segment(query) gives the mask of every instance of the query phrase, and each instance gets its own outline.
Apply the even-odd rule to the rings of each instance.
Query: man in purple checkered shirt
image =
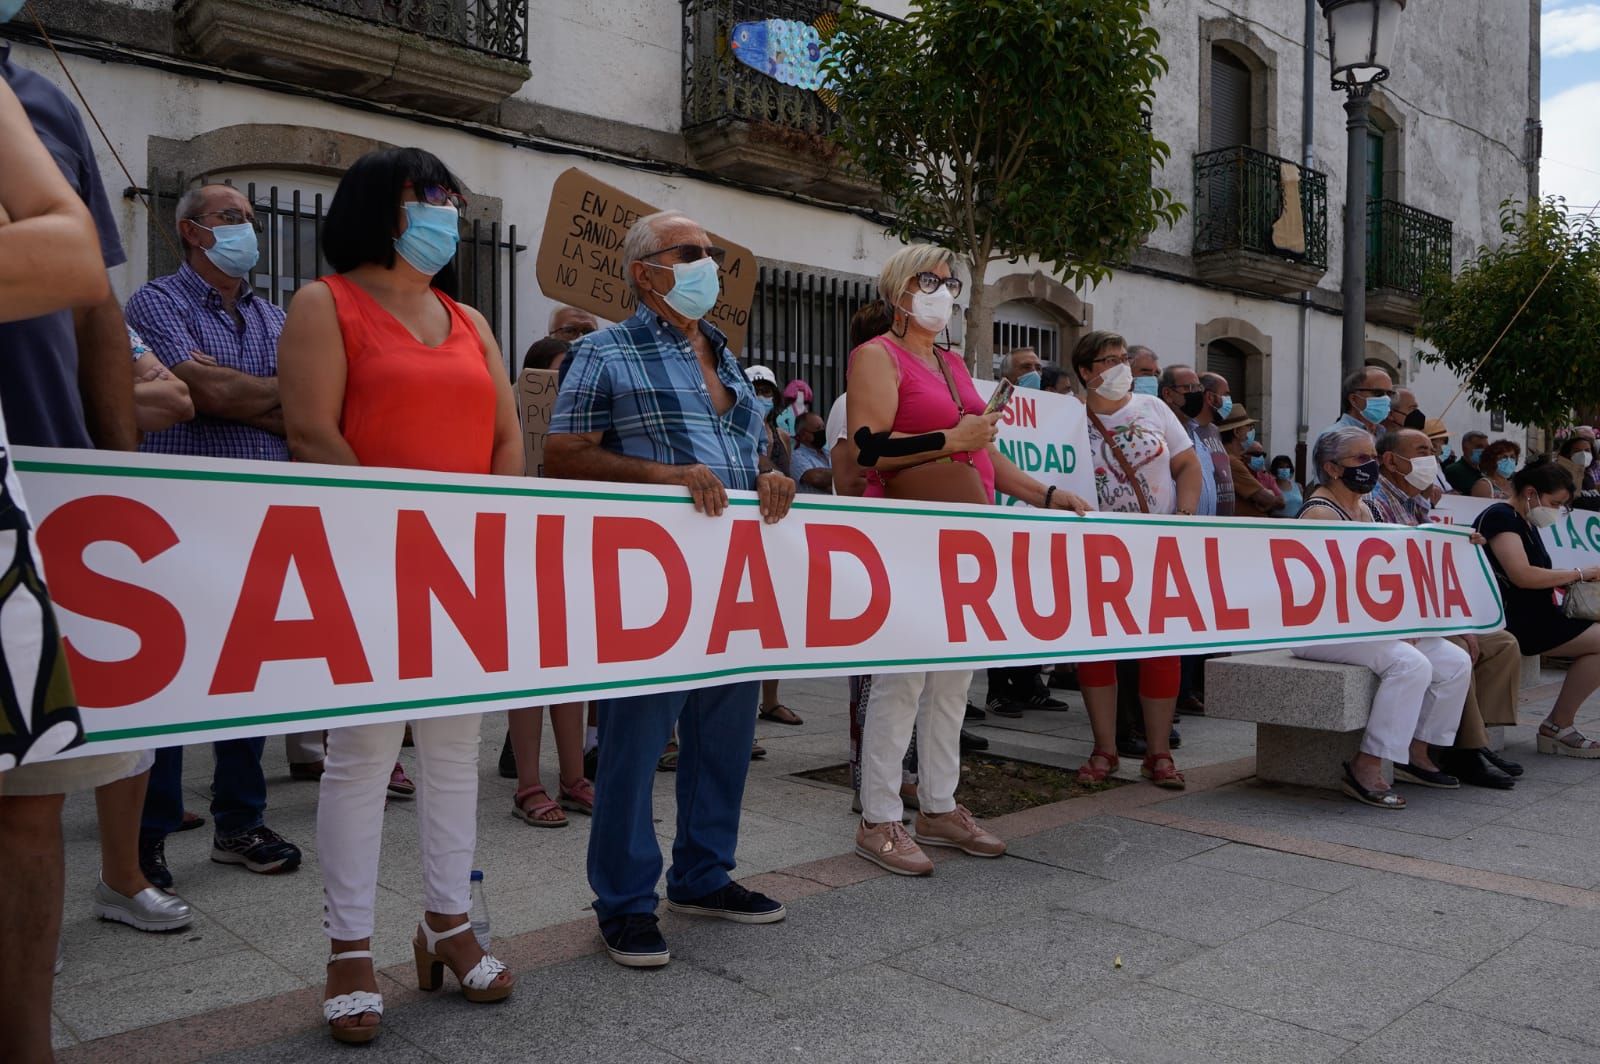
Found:
[[[125,318],[159,360],[188,387],[196,414],[193,420],[144,436],[141,451],[219,458],[287,461],[289,457],[277,387],[277,345],[285,318],[283,310],[255,294],[247,278],[258,258],[255,214],[247,198],[229,185],[208,185],[187,191],[178,201],[176,227],[187,259],[176,273],[149,281],[128,300]],[[250,738],[214,742],[215,764],[211,810],[216,828],[211,859],[262,873],[289,872],[301,864],[301,851],[265,825],[266,784],[261,764],[264,739]],[[168,889],[174,881],[163,851],[165,838],[183,825],[182,747],[158,750],[143,810],[139,848],[141,868],[154,885]]]
[[[187,260],[176,273],[151,280],[131,296],[126,309],[127,320],[164,364],[189,387],[197,413],[193,420],[146,436],[140,450],[155,453],[282,461],[289,458],[278,397],[276,348],[285,318],[283,310],[256,294],[246,278],[257,257],[255,212],[244,195],[229,185],[209,185],[186,192],[178,204],[177,227]]]

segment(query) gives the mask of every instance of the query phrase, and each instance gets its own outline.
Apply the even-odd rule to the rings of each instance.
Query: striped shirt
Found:
[[[214,288],[186,263],[176,273],[153,279],[133,294],[126,307],[127,322],[168,369],[191,359],[193,350],[203,352],[224,368],[259,377],[277,376],[277,345],[285,319],[284,310],[257,295],[243,280],[236,306],[240,319],[237,323]],[[145,452],[226,458],[287,461],[290,456],[285,438],[243,423],[198,414],[192,420],[144,437],[140,449]]]
[[[685,335],[642,304],[628,320],[607,326],[574,342],[563,368],[562,380],[549,428],[550,435],[601,433],[601,446],[615,453],[668,465],[705,465],[730,489],[754,490],[764,430],[754,395],[720,331],[703,321],[698,325],[713,349],[718,378],[736,400],[726,413],[719,414],[713,405],[698,358]]]

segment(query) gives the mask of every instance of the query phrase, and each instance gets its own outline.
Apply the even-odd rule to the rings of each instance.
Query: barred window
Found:
[[[778,378],[780,387],[795,378],[804,379],[814,390],[813,408],[824,414],[835,398],[844,391],[849,351],[849,323],[856,310],[877,297],[875,278],[824,271],[813,271],[762,264],[759,269],[745,354],[746,364],[769,366]]]

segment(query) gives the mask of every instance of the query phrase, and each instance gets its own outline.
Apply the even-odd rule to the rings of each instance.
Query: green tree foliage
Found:
[[[985,274],[991,262],[1029,257],[1049,263],[1065,283],[1098,283],[1159,224],[1174,222],[1183,208],[1150,177],[1171,153],[1147,128],[1156,82],[1167,70],[1156,31],[1145,24],[1149,0],[914,0],[906,21],[887,20],[847,0],[829,50],[840,119],[834,134],[855,167],[880,185],[895,218],[890,230],[903,239],[934,240],[956,252],[968,265],[967,358],[987,376],[993,312],[985,296]]]
[[[1425,289],[1418,335],[1438,350],[1420,352],[1425,361],[1446,366],[1467,381],[1467,390],[1479,406],[1504,411],[1513,422],[1550,428],[1565,422],[1572,410],[1600,405],[1600,226],[1591,215],[1571,216],[1562,200],[1553,197],[1527,206],[1507,201],[1501,205],[1501,241],[1498,247],[1482,247],[1455,277],[1432,277]],[[1509,322],[1511,326],[1486,362],[1484,356]]]

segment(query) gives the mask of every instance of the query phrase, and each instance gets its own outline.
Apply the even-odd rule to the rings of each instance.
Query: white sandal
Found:
[[[1547,719],[1540,724],[1536,740],[1538,753],[1588,759],[1600,758],[1600,743],[1586,737],[1573,726],[1559,728]]]
[[[376,992],[359,990],[326,999],[323,1003],[324,1016],[334,1041],[352,1044],[364,1044],[375,1038],[379,1030],[384,1007],[382,995]],[[369,949],[331,954],[327,964],[354,959],[372,959],[373,955]],[[380,1022],[372,1025],[357,1024],[346,1026],[334,1025],[334,1020],[352,1016],[359,1017],[368,1014],[380,1016]]]
[[[436,991],[442,986],[445,961],[436,953],[439,942],[469,930],[471,925],[469,921],[436,933],[423,921],[417,928],[422,941],[413,940],[419,988],[424,991]],[[508,997],[514,988],[514,984],[494,985],[496,979],[508,969],[506,965],[486,952],[476,965],[466,974],[458,977],[463,997],[469,1002],[480,1003],[498,1002]]]

